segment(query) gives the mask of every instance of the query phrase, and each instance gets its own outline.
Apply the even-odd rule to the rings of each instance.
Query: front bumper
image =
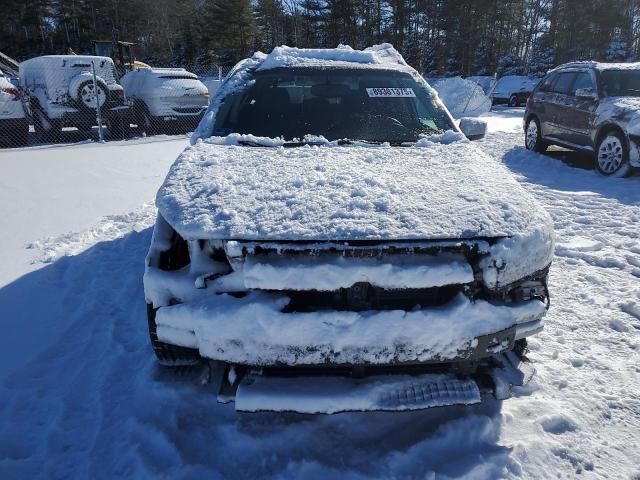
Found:
[[[278,366],[411,365],[482,359],[513,348],[515,341],[540,331],[547,305],[536,299],[516,303],[498,304],[480,300],[472,302],[461,293],[444,306],[412,310],[346,311],[327,310],[288,313],[282,312],[289,300],[285,295],[254,292],[242,298],[221,294],[192,303],[161,307],[156,312],[157,335],[160,341],[197,349],[203,357],[228,363],[251,366]]]

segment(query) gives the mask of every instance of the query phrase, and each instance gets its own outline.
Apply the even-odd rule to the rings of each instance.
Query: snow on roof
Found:
[[[403,58],[391,44],[385,43],[360,50],[355,50],[347,45],[340,45],[334,49],[303,49],[285,46],[276,47],[264,59],[257,70],[263,70],[284,67],[345,65],[354,66],[391,64],[397,66],[408,66]]]
[[[620,62],[608,62],[586,61],[577,61],[563,64],[549,71],[552,72],[560,69],[575,68],[592,68],[603,71],[604,70],[640,70],[640,62],[630,62],[626,63]]]
[[[188,76],[196,79],[198,76],[190,72],[183,68],[162,68],[153,67],[149,68],[142,68],[138,70],[144,71],[152,74],[158,76],[169,77],[173,76],[180,77],[184,77]]]
[[[74,63],[89,63],[92,61],[98,61],[100,62],[105,61],[113,63],[113,60],[109,57],[100,56],[84,55],[47,55],[33,58],[25,61],[21,65],[26,63],[47,62],[62,61],[66,61]]]

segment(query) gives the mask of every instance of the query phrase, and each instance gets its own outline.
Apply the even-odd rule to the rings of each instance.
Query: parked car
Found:
[[[630,173],[633,167],[640,167],[640,63],[631,64],[577,62],[566,64],[550,71],[529,99],[524,118],[525,144],[528,149],[543,153],[552,144],[572,149],[593,152],[597,171],[604,176],[624,176]]]
[[[0,146],[16,147],[26,145],[28,136],[29,126],[23,107],[21,91],[0,71]]]
[[[181,68],[142,68],[131,71],[122,77],[121,82],[128,100],[132,102],[135,121],[146,133],[157,133],[166,131],[169,126],[187,131],[191,131],[195,128],[202,117],[208,105],[209,94],[206,86],[200,81],[196,75]]]
[[[144,285],[151,345],[162,366],[208,364],[210,379],[219,381],[219,401],[234,400],[237,411],[273,410],[331,413],[348,410],[408,410],[481,401],[481,391],[493,391],[498,398],[507,398],[512,384],[524,384],[533,374],[524,357],[526,338],[540,331],[548,304],[547,275],[554,248],[551,218],[502,165],[496,163],[464,137],[482,138],[487,124],[475,119],[462,119],[460,130],[436,94],[388,43],[358,51],[345,46],[325,51],[278,47],[269,56],[259,53],[239,63],[225,80],[186,149],[174,163],[156,197],[158,214],[146,262]]]
[[[36,132],[43,140],[54,141],[58,139],[63,127],[75,127],[81,130],[89,130],[97,124],[97,110],[100,109],[102,120],[109,129],[112,136],[119,138],[125,135],[128,128],[128,108],[126,104],[122,87],[118,84],[113,60],[107,57],[71,55],[53,55],[33,58],[20,64],[20,79],[22,90],[28,94],[33,124]],[[92,65],[95,66],[97,89],[94,85]]]
[[[507,104],[509,106],[520,106],[525,105],[526,100],[539,82],[540,78],[532,78],[525,76],[504,76],[497,80],[497,81],[490,94],[493,105]]]

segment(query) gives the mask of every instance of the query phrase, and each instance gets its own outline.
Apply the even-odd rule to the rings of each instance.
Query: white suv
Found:
[[[97,122],[97,107],[99,107],[104,124],[108,126],[112,137],[121,137],[128,128],[128,112],[122,87],[118,84],[113,60],[107,57],[68,55],[53,55],[33,58],[20,64],[20,82],[25,93],[29,95],[31,112],[36,133],[44,140],[56,140],[63,127],[76,127],[81,130],[90,130]],[[97,88],[97,96],[95,91],[92,64],[95,68]]]
[[[0,146],[5,146],[12,147],[26,145],[29,127],[25,114],[22,102],[22,97],[18,88],[10,82],[8,78],[0,70]]]
[[[196,75],[181,68],[142,68],[130,72],[122,77],[121,83],[124,88],[128,101],[133,103],[134,121],[146,133],[158,133],[170,125],[189,131],[193,130],[202,117],[208,105],[209,96],[207,87],[200,81]]]

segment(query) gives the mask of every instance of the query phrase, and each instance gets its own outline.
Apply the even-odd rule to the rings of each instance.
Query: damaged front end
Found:
[[[159,216],[156,224],[144,279],[152,344],[162,364],[179,365],[195,359],[206,361],[210,380],[219,386],[221,401],[235,400],[238,411],[287,410],[311,413],[331,413],[348,410],[407,410],[480,401],[480,391],[491,390],[501,399],[509,396],[510,386],[527,383],[533,373],[525,358],[526,338],[540,331],[549,300],[546,279],[551,255],[535,269],[516,256],[511,264],[504,261],[510,257],[499,253],[509,239],[484,238],[428,241],[347,241],[323,242],[211,240],[184,240]]]

